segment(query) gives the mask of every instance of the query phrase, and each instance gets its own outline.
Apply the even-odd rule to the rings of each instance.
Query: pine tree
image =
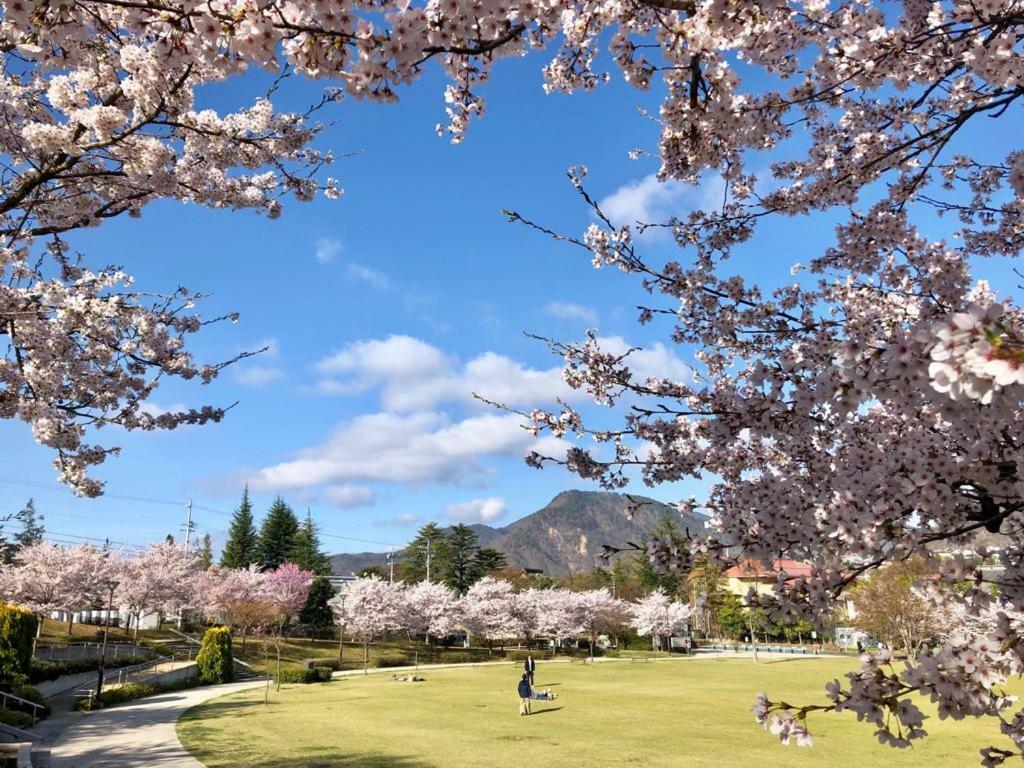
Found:
[[[334,621],[333,612],[328,603],[334,596],[334,589],[329,580],[323,576],[317,576],[311,583],[307,600],[299,616],[299,621],[315,632],[321,632],[331,627]]]
[[[641,589],[646,593],[650,592],[656,589],[661,589],[671,596],[680,594],[683,583],[683,573],[671,571],[667,573],[663,573],[656,569],[647,555],[642,553],[635,556],[633,574]],[[663,541],[673,541],[680,549],[688,545],[675,520],[672,512],[666,511],[651,530],[651,537]]]
[[[281,497],[277,497],[268,511],[260,527],[257,545],[257,560],[263,569],[274,570],[283,563],[289,560],[299,528],[299,523],[294,513]]]
[[[430,580],[436,580],[441,572],[440,564],[444,563],[447,556],[447,538],[441,527],[432,521],[420,528],[415,538],[408,544],[403,553],[402,577],[407,581],[417,581],[427,578],[428,572],[428,559],[430,564]]]
[[[30,546],[42,542],[45,529],[43,525],[44,517],[36,512],[34,504],[34,499],[30,498],[24,508],[16,514],[16,518],[22,526],[22,530],[15,534],[15,541],[18,548]]]
[[[201,559],[202,569],[207,570],[213,565],[212,542],[211,537],[209,533],[205,533],[202,540]]]
[[[253,563],[259,562],[258,543],[258,535],[255,525],[247,485],[244,490],[240,506],[236,509],[232,518],[226,543],[220,561],[221,566],[229,568],[246,568]]]
[[[447,538],[447,546],[441,572],[443,582],[459,594],[464,594],[468,589],[478,578],[474,566],[474,560],[479,550],[476,533],[468,526],[464,524],[460,524],[453,527]]]
[[[484,547],[479,549],[474,556],[472,568],[475,578],[475,580],[506,567],[508,563],[507,556],[501,551],[488,547]]]
[[[312,519],[310,513],[307,509],[307,517],[293,537],[293,543],[288,555],[288,560],[302,568],[324,576],[330,572],[330,566],[327,558],[320,549],[320,543],[317,528]]]

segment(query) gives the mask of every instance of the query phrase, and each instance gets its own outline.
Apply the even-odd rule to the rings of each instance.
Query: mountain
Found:
[[[601,564],[602,545],[621,545],[643,539],[666,511],[671,513],[679,527],[695,533],[704,529],[706,519],[699,515],[681,515],[674,507],[647,498],[606,492],[566,491],[559,494],[543,508],[502,528],[480,525],[471,526],[478,535],[480,545],[491,547],[504,551],[513,567],[542,569],[546,574],[557,575],[589,571]],[[333,554],[331,561],[333,572],[346,574],[371,565],[385,565],[387,556],[383,553]],[[639,503],[631,520],[627,512],[632,505],[630,498]]]

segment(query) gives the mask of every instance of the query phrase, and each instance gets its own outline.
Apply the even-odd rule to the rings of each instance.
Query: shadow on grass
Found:
[[[285,759],[275,758],[248,761],[244,763],[245,768],[442,768],[436,764],[418,759],[394,755],[376,754],[349,754],[338,752],[323,752],[315,755]],[[226,763],[234,768],[236,764]]]
[[[557,712],[563,709],[565,707],[560,706],[558,707],[548,708],[537,710],[531,712],[531,716],[536,715]]]

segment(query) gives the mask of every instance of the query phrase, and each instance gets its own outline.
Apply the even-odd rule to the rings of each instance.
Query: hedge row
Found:
[[[318,682],[327,682],[332,679],[333,669],[327,666],[315,666],[310,669],[301,668],[297,669],[293,668],[287,668],[282,670],[280,676],[280,682],[285,683],[308,684]]]
[[[98,670],[99,659],[76,659],[72,660],[62,660],[44,661],[34,660],[28,674],[28,679],[32,684],[53,680],[65,675],[76,674]],[[135,655],[120,655],[115,657],[107,658],[104,665],[107,669],[124,667],[142,663],[149,660],[149,656]]]

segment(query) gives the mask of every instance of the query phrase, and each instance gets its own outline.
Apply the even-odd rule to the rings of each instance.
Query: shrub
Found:
[[[199,677],[202,682],[212,684],[227,683],[233,681],[233,663],[231,630],[227,627],[215,627],[207,630],[204,634],[201,647],[196,657]]]
[[[0,604],[0,679],[9,680],[16,674],[27,674],[30,668],[37,625],[37,619],[30,611],[9,604]]]
[[[479,660],[478,656],[474,654],[465,652],[447,652],[441,655],[440,654],[438,661],[441,663],[449,663],[453,664],[464,663],[470,663]]]
[[[44,696],[33,686],[27,683],[20,683],[12,686],[10,693],[18,697],[32,702],[41,706],[43,709],[38,711],[39,716],[44,717],[50,714],[50,709]]]
[[[342,663],[336,658],[316,658],[308,660],[315,667],[323,667],[331,669],[333,672],[342,669]]]
[[[389,654],[391,655],[382,655],[375,658],[373,662],[373,666],[379,668],[401,667],[410,665],[410,660],[401,655]]]
[[[28,673],[28,680],[33,684],[57,679],[63,675],[78,674],[83,672],[94,671],[98,670],[98,659],[75,659],[73,660],[63,660],[45,661],[33,660],[32,665]],[[147,661],[149,657],[138,655],[120,655],[116,657],[106,659],[104,666],[108,669],[134,665]]]
[[[23,712],[11,710],[0,711],[0,723],[20,728],[31,726],[33,721],[31,715]]]
[[[280,683],[308,684],[319,682],[327,682],[331,680],[334,670],[326,666],[316,666],[310,669],[302,668],[286,668],[281,671],[280,678]]]
[[[168,684],[156,684],[144,683],[128,684],[115,688],[105,689],[101,695],[102,706],[107,706],[119,704],[150,696],[168,692],[192,688],[200,685],[198,677],[193,677]],[[74,705],[74,709],[87,710],[94,708],[92,699],[78,699]]]

